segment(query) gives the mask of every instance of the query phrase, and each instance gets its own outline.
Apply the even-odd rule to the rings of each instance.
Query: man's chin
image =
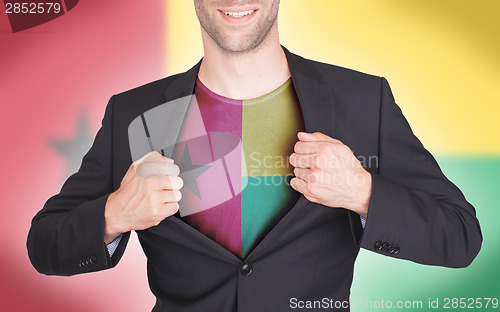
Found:
[[[262,40],[261,42],[257,42],[253,41],[252,42],[246,41],[242,41],[238,42],[237,40],[231,39],[229,40],[218,44],[219,48],[228,54],[238,55],[239,54],[246,54],[254,52],[259,49],[259,47],[263,44]],[[226,44],[227,42],[231,42],[233,44]]]

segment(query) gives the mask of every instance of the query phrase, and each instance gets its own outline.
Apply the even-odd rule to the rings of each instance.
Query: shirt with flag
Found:
[[[293,169],[288,160],[297,139],[297,133],[304,130],[304,123],[298,99],[291,78],[277,89],[263,96],[249,100],[235,100],[217,94],[211,91],[197,77],[194,100],[189,107],[180,133],[171,158],[179,165],[184,184],[181,192],[183,197],[179,203],[181,219],[240,258],[245,258],[249,253],[292,207],[301,194],[292,189],[289,183],[293,175]]]

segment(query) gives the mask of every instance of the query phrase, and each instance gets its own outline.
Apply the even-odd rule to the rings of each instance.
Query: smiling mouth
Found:
[[[235,18],[241,18],[249,15],[253,13],[258,10],[246,10],[248,11],[235,12],[231,12],[219,11],[221,12],[227,16],[229,16]]]

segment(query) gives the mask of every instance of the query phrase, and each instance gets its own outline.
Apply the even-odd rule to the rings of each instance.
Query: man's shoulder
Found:
[[[189,91],[191,83],[191,77],[185,73],[179,73],[141,85],[132,89],[115,94],[112,98],[113,108],[113,118],[120,121],[120,124],[128,124],[142,114],[152,109],[175,99],[190,95]]]
[[[177,77],[182,74],[179,73],[150,82],[144,84],[136,87],[116,94],[115,97],[120,98],[138,98],[151,97],[157,95],[163,95],[165,90],[171,83]]]
[[[153,108],[173,100],[187,96],[192,94],[194,87],[194,78],[192,77],[193,71],[188,72],[176,74],[154,81],[145,84],[123,92],[115,94],[113,98],[114,107],[118,108],[121,117],[127,119],[137,116]]]

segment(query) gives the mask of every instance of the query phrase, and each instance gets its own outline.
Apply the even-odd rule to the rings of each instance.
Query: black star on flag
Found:
[[[192,163],[187,143],[186,142],[181,159],[181,160],[178,164],[180,171],[179,177],[181,177],[184,183],[184,187],[186,187],[194,193],[197,197],[201,199],[201,198],[197,182],[196,183],[196,178],[210,168],[210,166],[202,165],[196,165]]]
[[[85,114],[81,113],[78,118],[78,122],[76,132],[73,138],[69,140],[57,139],[49,139],[49,146],[63,156],[66,162],[66,178],[78,171],[83,157],[92,145],[92,140],[87,119]]]

